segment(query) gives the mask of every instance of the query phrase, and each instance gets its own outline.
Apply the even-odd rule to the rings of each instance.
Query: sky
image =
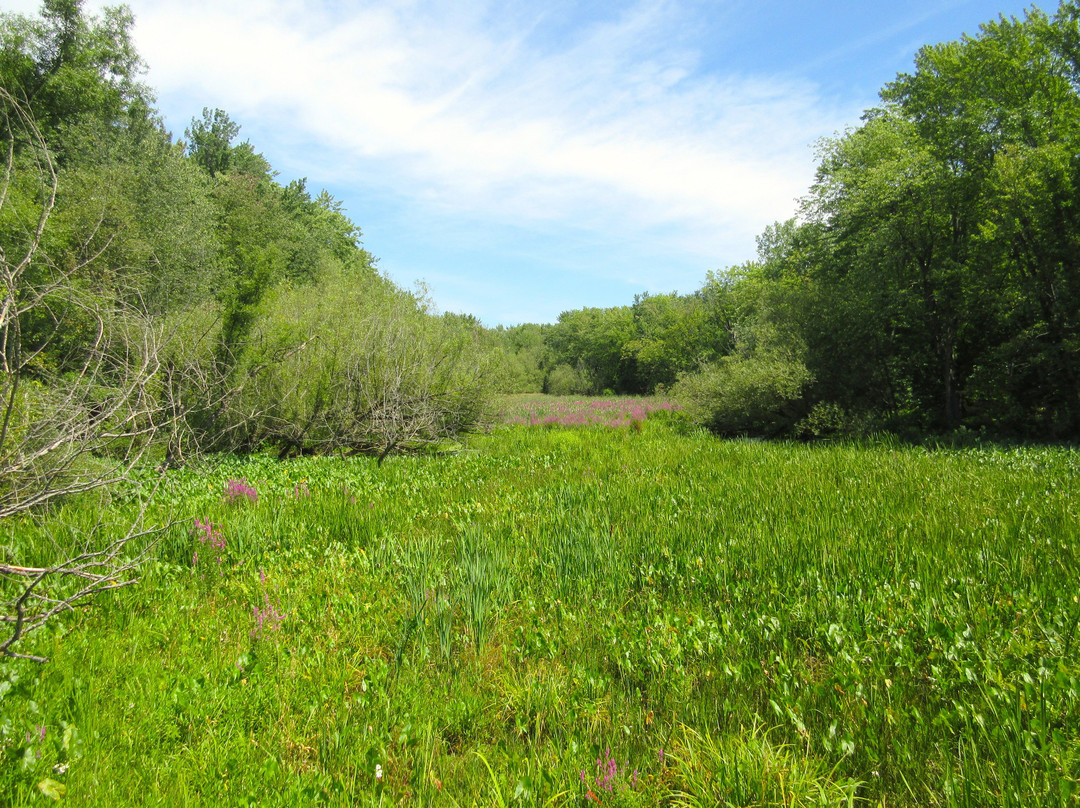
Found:
[[[863,111],[877,104],[880,87],[911,67],[919,46],[957,39],[1002,14],[1021,17],[1030,4],[1005,0],[537,0],[128,0],[135,17],[134,38],[166,125],[178,139],[204,107],[224,109],[286,182],[304,176],[312,193],[324,188],[341,202],[383,272],[406,289],[422,282],[438,310],[473,314],[489,326],[555,321],[562,310],[631,304],[637,293],[693,292],[710,272],[742,263],[755,256],[755,237],[770,223],[792,217],[815,176],[815,144],[858,124]],[[0,10],[34,13],[40,0],[0,0]],[[91,14],[104,4],[85,0]]]

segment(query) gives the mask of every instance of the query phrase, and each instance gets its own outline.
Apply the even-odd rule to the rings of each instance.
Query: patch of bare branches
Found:
[[[142,459],[156,434],[176,423],[176,413],[161,403],[161,332],[137,306],[94,289],[82,278],[105,247],[84,243],[80,259],[61,265],[49,258],[42,246],[57,196],[57,170],[45,141],[24,105],[0,87],[0,138],[5,156],[0,191],[0,421],[0,519],[31,518],[38,510],[60,499],[81,494],[124,479]],[[134,584],[136,568],[145,555],[151,533],[141,528],[141,513],[119,538],[107,539],[99,528],[71,547],[57,547],[61,560],[34,567],[0,555],[0,656],[45,660],[13,650],[21,640],[53,618],[105,590]],[[27,324],[33,322],[35,338],[27,337]],[[69,338],[77,327],[79,339]]]

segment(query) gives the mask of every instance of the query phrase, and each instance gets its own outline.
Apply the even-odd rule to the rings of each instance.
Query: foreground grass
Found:
[[[935,451],[883,445],[819,446],[718,441],[703,435],[679,435],[656,414],[633,429],[511,427],[475,440],[468,451],[440,458],[332,459],[220,461],[169,477],[155,518],[182,520],[164,534],[142,585],[101,599],[25,649],[52,656],[48,666],[6,662],[0,670],[0,803],[42,803],[45,790],[77,804],[360,805],[1077,805],[1080,752],[1078,493],[1080,454],[1054,449]],[[73,507],[42,530],[12,525],[3,541],[16,552],[46,554],[62,520],[70,531],[102,518],[124,519],[120,502],[102,508]],[[229,479],[244,479],[258,494],[222,501]]]

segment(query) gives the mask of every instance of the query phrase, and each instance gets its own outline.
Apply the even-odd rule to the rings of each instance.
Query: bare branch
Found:
[[[82,291],[81,275],[107,251],[111,237],[99,238],[104,219],[99,220],[79,249],[82,259],[61,270],[41,248],[56,201],[58,180],[51,153],[31,116],[7,91],[0,87],[0,137],[6,157],[0,189],[0,209],[19,221],[13,198],[32,201],[37,213],[10,242],[0,245],[0,455],[0,519],[28,517],[44,505],[123,480],[141,462],[157,434],[174,429],[184,410],[162,393],[164,327],[119,294],[92,296]],[[30,566],[5,558],[0,567],[0,656],[44,662],[44,657],[15,651],[15,646],[51,620],[84,604],[102,593],[136,584],[137,573],[163,528],[143,528],[148,496],[123,533],[109,540],[105,526],[95,526],[71,547],[56,547],[60,562]],[[29,315],[53,324],[53,341],[25,346],[21,323]],[[66,321],[73,313],[93,329],[74,349],[58,349]],[[38,365],[39,357],[51,356],[46,368]]]

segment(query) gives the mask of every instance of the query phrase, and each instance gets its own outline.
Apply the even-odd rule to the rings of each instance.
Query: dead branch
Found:
[[[0,519],[25,518],[50,503],[124,480],[142,460],[156,435],[174,427],[184,412],[164,406],[160,394],[164,332],[147,314],[118,295],[90,295],[80,290],[79,278],[106,250],[90,248],[100,229],[100,222],[81,249],[83,259],[61,270],[41,248],[56,201],[58,178],[47,144],[26,109],[0,87],[0,138],[6,158],[0,183],[0,212],[12,203],[13,194],[20,193],[38,207],[33,218],[12,211],[12,221],[24,227],[9,234],[10,242],[0,246]],[[0,567],[0,655],[43,662],[46,658],[14,650],[18,643],[62,613],[69,612],[105,591],[132,586],[161,528],[143,528],[147,497],[122,535],[110,540],[100,525],[81,537],[78,547],[58,548],[60,561],[35,567],[6,558]],[[56,343],[24,344],[23,320],[31,314],[54,324],[53,339],[63,330],[66,312],[75,312],[93,327],[77,351],[57,351],[48,370],[38,362]]]

